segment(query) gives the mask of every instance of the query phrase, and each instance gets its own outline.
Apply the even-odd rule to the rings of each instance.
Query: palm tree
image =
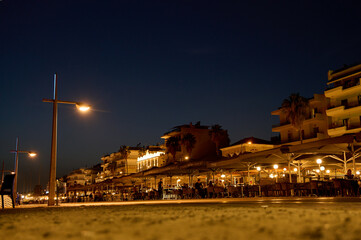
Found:
[[[215,143],[216,147],[216,152],[218,156],[219,154],[219,149],[222,147],[228,146],[230,141],[228,136],[228,132],[225,130],[223,130],[221,126],[217,124],[216,124],[212,126],[209,132],[210,138],[211,136],[211,141]]]
[[[196,143],[196,139],[194,135],[190,133],[186,133],[188,134],[185,134],[181,140],[181,144],[185,147],[188,154],[189,158],[191,157],[191,153]]]
[[[175,162],[176,153],[179,147],[179,141],[180,141],[179,137],[177,137],[173,136],[173,137],[168,138],[166,142],[166,146],[167,150],[173,157],[173,161]]]
[[[131,152],[131,149],[130,151],[129,146],[126,146],[124,145],[120,147],[119,151],[121,154],[121,156],[124,160],[125,158],[126,170],[126,174],[128,174],[128,164],[127,159]]]
[[[302,131],[303,123],[308,116],[309,114],[309,108],[310,108],[308,99],[299,95],[299,93],[294,93],[289,96],[289,98],[283,100],[282,107],[282,111],[286,114],[286,118],[295,129],[299,132],[299,136],[301,144],[302,144],[303,140]]]

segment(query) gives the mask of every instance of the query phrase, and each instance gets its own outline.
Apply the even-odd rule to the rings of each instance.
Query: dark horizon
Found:
[[[298,92],[309,99],[315,93],[323,93],[326,87],[328,70],[335,69],[361,61],[360,1],[277,2],[259,1],[255,2],[179,1],[166,2],[154,1],[123,1],[91,2],[87,1],[35,2],[2,0],[0,4],[0,80],[0,105],[3,113],[1,119],[0,155],[8,170],[13,168],[14,156],[9,151],[14,149],[16,136],[20,136],[20,149],[38,151],[38,156],[34,160],[20,154],[19,169],[19,190],[26,189],[26,183],[35,185],[40,177],[41,184],[45,186],[49,176],[52,106],[42,102],[42,98],[51,98],[53,93],[53,74],[58,73],[59,99],[85,102],[93,106],[94,110],[86,114],[80,114],[71,106],[59,105],[57,176],[62,176],[75,169],[100,163],[101,156],[118,150],[120,145],[149,145],[162,143],[160,136],[174,126],[199,122],[205,125],[219,124],[228,131],[232,143],[251,136],[267,140],[273,136],[272,125],[277,123],[277,117],[270,116],[291,93]]]

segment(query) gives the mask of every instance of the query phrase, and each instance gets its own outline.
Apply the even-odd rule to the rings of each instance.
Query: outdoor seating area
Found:
[[[161,193],[157,189],[147,190],[142,192],[140,188],[124,189],[120,192],[116,191],[112,193],[109,192],[101,194],[98,191],[93,197],[93,194],[71,197],[66,200],[67,202],[108,201],[152,200],[169,199],[177,199],[230,198],[274,197],[289,197],[293,196],[298,197],[360,197],[360,190],[359,181],[356,179],[351,180],[345,179],[332,179],[334,180],[322,181],[314,180],[303,183],[290,183],[284,182],[258,185],[260,184],[251,185],[241,184],[237,186],[229,186],[225,187],[213,186],[206,186],[208,187],[198,189],[189,187],[184,187],[168,189],[163,189]]]
[[[223,157],[215,159],[203,159],[173,163],[162,167],[152,168],[145,171],[118,177],[110,178],[100,182],[83,186],[79,185],[68,187],[64,195],[65,201],[119,201],[142,200],[177,199],[224,198],[280,197],[360,197],[360,176],[361,162],[359,161],[361,148],[361,133],[347,135],[296,145],[286,145],[252,153],[240,154],[229,157]]]

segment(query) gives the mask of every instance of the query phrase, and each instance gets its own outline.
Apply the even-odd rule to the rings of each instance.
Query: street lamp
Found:
[[[274,164],[273,167],[275,169],[276,175],[275,173],[276,183],[279,182],[277,181],[278,173],[277,175],[277,170],[279,166],[276,164]]]
[[[256,168],[259,174],[259,196],[261,197],[262,196],[261,187],[261,167],[258,167]]]
[[[49,102],[53,103],[53,108],[52,131],[51,154],[50,173],[49,180],[49,184],[48,206],[53,206],[55,203],[54,197],[55,197],[56,172],[57,142],[57,129],[58,109],[58,105],[59,103],[64,104],[69,104],[76,105],[77,109],[84,112],[89,110],[91,106],[82,104],[83,103],[68,101],[63,101],[58,99],[57,88],[57,74],[54,74],[54,95],[53,99],[43,99],[43,102]]]
[[[37,154],[35,152],[29,151],[20,151],[19,148],[19,137],[17,137],[16,140],[16,148],[17,149],[9,151],[12,153],[15,153],[15,163],[14,170],[15,174],[13,190],[13,199],[16,200],[17,196],[17,187],[18,169],[18,155],[19,153],[23,153],[27,154],[31,157],[35,157]]]

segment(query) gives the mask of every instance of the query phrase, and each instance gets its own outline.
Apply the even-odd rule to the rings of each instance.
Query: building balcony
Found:
[[[335,116],[346,115],[359,114],[361,110],[361,104],[354,104],[356,105],[347,106],[347,107],[342,105],[342,106],[333,107],[325,111],[328,116]]]
[[[329,136],[340,136],[345,134],[347,130],[346,126],[340,126],[336,127],[333,128],[329,129],[328,128],[328,132]]]
[[[311,115],[304,121],[303,125],[305,126],[305,125],[313,123],[315,121],[324,121],[326,120],[326,116],[324,114],[320,113],[316,113],[312,115]],[[279,132],[281,130],[289,128],[293,128],[293,126],[288,122],[283,122],[285,123],[275,124],[277,125],[272,125],[272,131],[275,132]]]
[[[361,132],[361,124],[350,124],[346,126],[347,125],[341,124],[334,124],[333,126],[328,129],[328,133],[330,137],[345,135],[343,134],[356,133]]]
[[[348,96],[350,95],[359,93],[361,91],[361,87],[360,82],[359,80],[354,83],[342,86],[339,86],[327,89],[325,92],[325,96],[328,97],[332,98],[337,97],[342,97],[343,95]]]
[[[336,106],[338,107],[333,106],[332,107],[326,110],[327,117],[328,116],[334,116],[342,114],[344,112],[345,106]]]

